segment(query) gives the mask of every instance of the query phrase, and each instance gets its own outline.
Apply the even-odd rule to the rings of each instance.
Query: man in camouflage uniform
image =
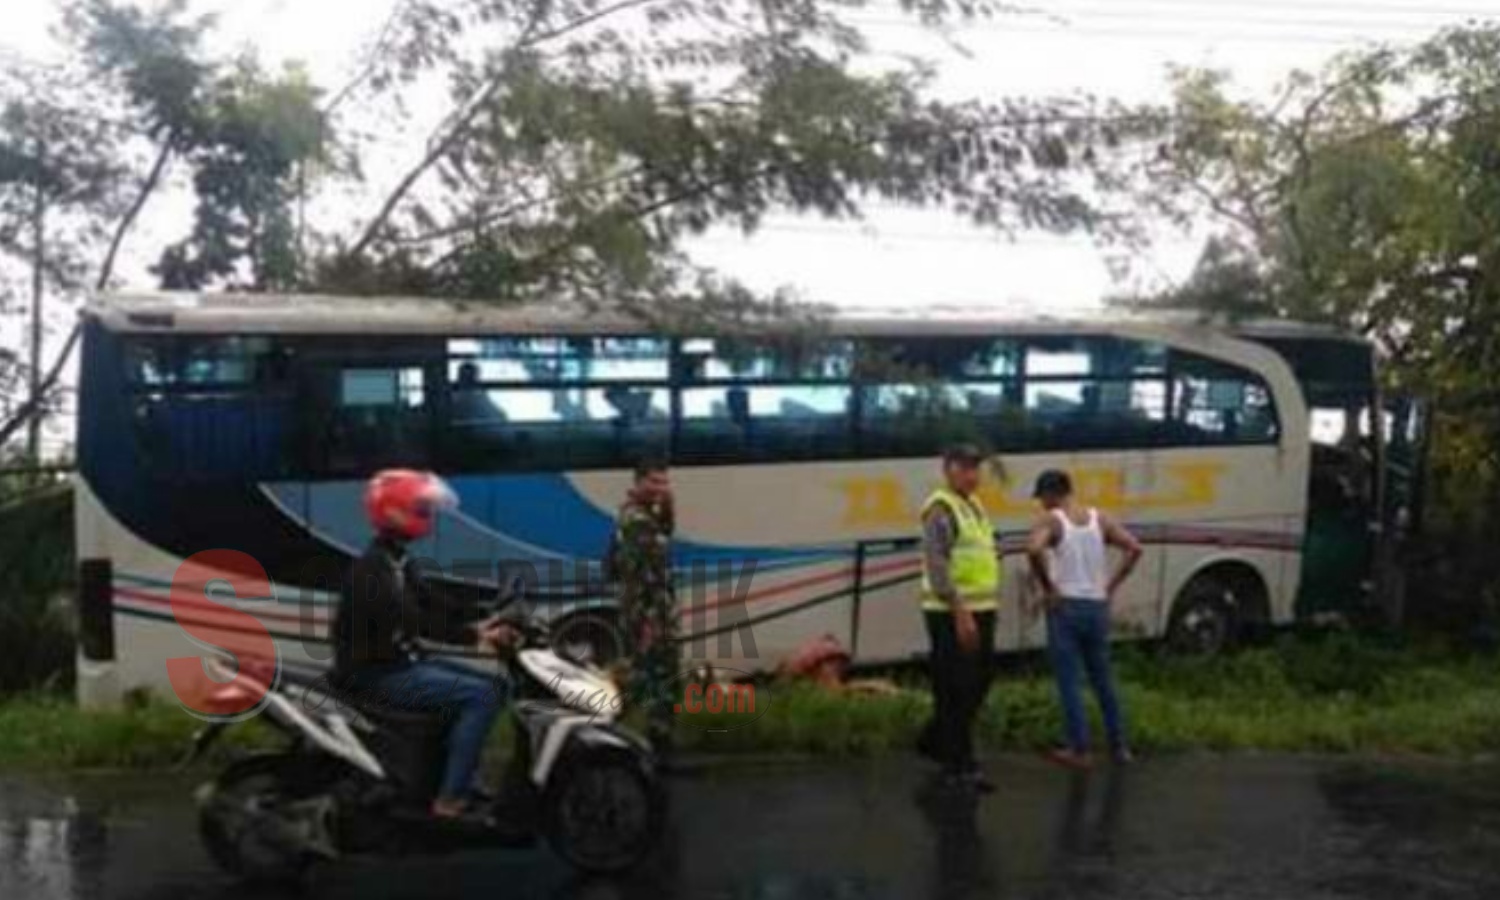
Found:
[[[676,617],[671,579],[670,543],[675,526],[670,479],[666,465],[658,461],[644,461],[636,466],[634,484],[618,514],[610,560],[631,653],[631,683],[628,695],[648,709],[648,737],[662,754],[670,749],[675,680],[680,670],[680,651],[676,639]]]

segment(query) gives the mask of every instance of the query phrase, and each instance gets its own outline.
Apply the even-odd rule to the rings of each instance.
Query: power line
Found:
[[[1079,3],[1040,8],[1035,14],[957,21],[947,32],[961,37],[965,31],[1066,35],[1082,37],[1138,38],[1154,37],[1174,40],[1343,44],[1429,32],[1444,27],[1500,19],[1500,7],[1485,10],[1433,9],[1384,7],[1381,15],[1400,14],[1400,19],[1352,16],[1356,8],[1347,6],[1345,15],[1337,15],[1338,7],[1329,7],[1333,17],[1318,17],[1319,7],[1286,6],[1288,15],[1262,6],[1208,9],[1178,1],[1171,11],[1115,4],[1103,8],[1098,0],[1083,0]],[[879,5],[870,8],[874,14],[852,14],[851,23],[872,28],[931,32],[933,28],[898,12],[894,6]],[[1222,26],[1222,30],[1196,27],[1190,24]],[[1174,0],[1141,0],[1145,3],[1170,3]]]
[[[965,32],[1025,32],[1048,31],[1063,33],[1094,29],[1130,30],[1145,33],[1166,32],[1196,34],[1204,29],[1184,23],[1179,29],[1171,20],[1163,22],[1146,15],[1105,10],[1094,12],[1081,12],[1077,15],[1043,22],[1032,19],[978,21],[954,26],[947,33],[960,36]],[[1173,16],[1175,20],[1189,19],[1200,23],[1238,29],[1244,27],[1277,32],[1294,37],[1311,31],[1326,31],[1339,29],[1399,32],[1428,31],[1447,23],[1441,20],[1367,22],[1350,19],[1305,19],[1233,17],[1206,14],[1198,16]],[[931,32],[932,28],[919,22],[897,16],[873,15],[856,15],[849,18],[856,24],[879,27]],[[1139,27],[1108,22],[1139,23]],[[1109,20],[1101,24],[1093,24],[1093,20]]]
[[[1073,16],[1120,19],[1161,19],[1230,22],[1261,22],[1285,25],[1317,25],[1320,21],[1339,26],[1400,27],[1407,24],[1422,28],[1437,22],[1451,23],[1466,20],[1492,20],[1500,18],[1500,4],[1489,7],[1368,6],[1361,4],[1327,3],[1304,3],[1291,0],[1260,2],[1253,4],[1207,4],[1194,0],[1129,0],[1115,3],[1108,0],[1063,0],[1057,3],[994,16],[949,19],[937,26],[959,31],[969,28],[1007,28],[1017,24],[1061,23]],[[863,12],[921,29],[932,28],[892,3],[871,3]]]
[[[1363,15],[1438,15],[1483,18],[1500,16],[1500,4],[1485,6],[1436,6],[1411,3],[1382,4],[1334,0],[1314,0],[1307,2],[1300,0],[1258,0],[1253,4],[1244,4],[1240,7],[1258,10],[1282,10],[1322,14],[1326,12],[1351,12]],[[1130,5],[1160,7],[1201,9],[1205,7],[1223,8],[1224,4],[1206,3],[1201,0],[1128,0],[1127,3],[1110,4],[1114,8]],[[1035,7],[1042,14],[1064,11],[1077,2],[1098,4],[1099,0],[1062,0],[1058,3]]]
[[[859,228],[843,227],[835,223],[822,224],[777,222],[761,224],[748,235],[704,235],[689,239],[694,242],[743,244],[754,239],[760,233],[801,235],[850,240],[964,244],[981,244],[996,248],[1008,246],[1028,246],[1081,247],[1086,245],[1087,236],[1082,234],[1075,240],[1060,236],[987,234],[958,232],[947,234],[934,231],[920,231],[882,228],[872,228],[864,222],[856,222]]]
[[[1122,21],[1149,21],[1158,17],[1169,17],[1173,21],[1191,21],[1230,26],[1240,25],[1309,28],[1348,28],[1390,30],[1417,30],[1429,28],[1464,17],[1428,13],[1416,18],[1406,17],[1399,20],[1340,17],[1325,18],[1299,15],[1291,16],[1270,11],[1271,15],[1250,15],[1232,11],[1178,10],[1170,13],[1123,9],[1117,6],[1105,8],[1095,6],[1060,9],[1055,14],[1070,21],[1075,15],[1080,23],[1096,19]],[[1489,12],[1488,18],[1500,17],[1500,10]],[[1251,8],[1247,12],[1260,12],[1259,8]],[[999,24],[992,21],[984,24]]]
[[[1156,38],[1176,41],[1249,43],[1310,44],[1330,46],[1347,46],[1375,42],[1375,36],[1354,34],[1340,36],[1329,33],[1316,34],[1288,31],[1278,34],[1270,30],[1252,31],[1210,31],[1202,29],[1127,28],[1121,27],[1060,25],[1050,27],[1019,23],[1013,24],[983,23],[975,27],[1009,33],[1061,37],[1127,39],[1145,39]],[[925,29],[921,24],[902,20],[860,17],[850,19],[857,25],[876,28]]]

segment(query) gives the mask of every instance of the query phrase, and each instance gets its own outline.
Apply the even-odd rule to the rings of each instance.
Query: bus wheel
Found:
[[[1182,592],[1175,604],[1167,634],[1167,645],[1172,651],[1180,654],[1209,656],[1225,652],[1233,646],[1238,636],[1238,627],[1236,611],[1239,606],[1233,582],[1212,574],[1195,577]]]
[[[605,668],[626,656],[625,637],[616,615],[601,613],[582,613],[567,617],[552,628],[551,645],[567,658]]]

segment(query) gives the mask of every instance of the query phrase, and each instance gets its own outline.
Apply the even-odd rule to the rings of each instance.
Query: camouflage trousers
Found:
[[[644,623],[635,623],[631,630],[633,641],[629,696],[632,703],[645,711],[647,716],[647,735],[655,746],[664,748],[670,746],[675,705],[681,701],[681,652],[670,624],[659,617],[652,617],[647,628]]]

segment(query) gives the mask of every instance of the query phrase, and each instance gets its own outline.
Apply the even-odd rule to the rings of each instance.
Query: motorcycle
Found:
[[[435,819],[428,812],[443,767],[448,724],[443,714],[403,710],[353,697],[335,701],[318,692],[327,682],[289,676],[247,685],[267,692],[263,717],[291,740],[283,750],[253,755],[231,764],[198,792],[200,836],[213,860],[228,872],[250,881],[296,881],[314,864],[357,854],[436,853],[471,849],[528,846],[539,836],[565,861],[587,873],[612,874],[630,869],[648,857],[658,843],[666,815],[665,793],[650,745],[618,722],[623,705],[620,689],[602,671],[550,648],[545,626],[535,621],[520,621],[521,641],[505,662],[517,695],[512,707],[515,741],[498,794],[478,799],[490,810],[486,821]],[[188,760],[198,758],[232,723],[212,722],[196,736]],[[223,661],[209,660],[221,681],[231,674]],[[300,701],[290,691],[299,686],[305,691]]]

